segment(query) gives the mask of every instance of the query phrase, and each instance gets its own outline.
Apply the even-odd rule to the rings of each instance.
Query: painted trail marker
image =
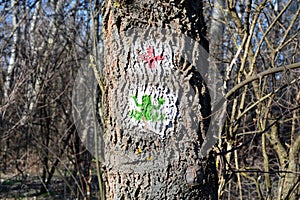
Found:
[[[99,118],[105,118],[96,114],[96,106],[99,102],[97,95],[97,82],[91,68],[88,67],[88,62],[84,63],[77,76],[73,92],[73,117],[78,131],[84,143],[90,151],[98,156],[104,164],[122,170],[136,171],[150,169],[165,169],[168,163],[173,162],[185,156],[191,146],[198,150],[189,155],[195,162],[206,154],[217,141],[219,126],[225,120],[219,118],[219,108],[224,98],[216,80],[220,77],[217,67],[209,65],[207,52],[195,41],[181,34],[166,29],[152,29],[146,30],[134,29],[117,39],[113,51],[104,45],[99,47],[99,52],[103,52],[97,57],[97,65],[100,74],[110,78],[111,84],[107,89],[106,104],[109,108],[110,118],[109,126],[104,128],[101,124]],[[115,52],[106,62],[112,68],[104,67],[104,52]],[[132,168],[132,163],[146,167]],[[107,71],[100,71],[101,67]]]

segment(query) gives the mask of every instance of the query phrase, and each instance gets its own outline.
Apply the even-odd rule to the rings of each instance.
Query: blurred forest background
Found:
[[[1,53],[0,64],[0,198],[18,198],[35,197],[49,199],[83,198],[87,197],[96,199],[100,197],[97,175],[96,162],[80,141],[72,117],[72,90],[77,71],[92,52],[95,38],[101,43],[101,0],[69,0],[65,1],[51,0],[1,0],[0,5],[0,49]],[[224,94],[227,99],[225,116],[226,120],[218,142],[214,149],[216,156],[219,186],[218,191],[219,199],[300,199],[300,193],[300,21],[300,0],[204,0],[204,11],[211,56],[218,66],[222,75]]]

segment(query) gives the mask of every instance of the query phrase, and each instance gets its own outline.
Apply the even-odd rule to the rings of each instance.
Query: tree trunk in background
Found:
[[[225,53],[223,47],[222,49],[224,34],[224,29],[225,25],[221,22],[224,21],[224,15],[223,11],[225,6],[225,1],[223,0],[214,0],[213,4],[212,13],[212,18],[209,31],[210,33],[210,69],[214,69],[213,65],[217,65],[217,67],[223,75],[225,70],[226,71],[225,67],[222,61],[224,58],[223,59],[224,53]],[[222,196],[222,192],[225,185],[226,180],[222,173],[222,170],[217,170],[219,171],[218,178],[219,176],[218,193],[218,199],[221,199]],[[219,82],[223,80],[223,78],[221,77],[215,77],[213,82],[220,86],[215,87],[223,90],[223,82]],[[221,120],[225,119],[226,111],[226,106],[223,106],[223,111],[221,115],[220,116],[220,120]],[[223,164],[221,159],[219,156],[219,160],[217,162],[217,166],[221,169],[223,168]],[[219,130],[220,134],[222,132],[223,124],[225,123],[219,123],[220,125]],[[218,146],[221,147],[222,143],[221,137],[219,137]],[[225,91],[222,92],[225,93]]]
[[[18,24],[19,6],[19,1],[17,0],[13,0],[11,1],[12,17],[12,23],[14,32],[11,35],[13,39],[12,40],[11,55],[10,53],[9,64],[7,70],[6,77],[5,75],[3,94],[4,98],[0,97],[2,101],[3,99],[4,105],[9,103],[8,102],[12,101],[16,98],[12,91],[11,90],[14,80],[15,74],[14,75],[15,68],[17,61],[17,48],[20,32],[19,30],[20,28]],[[5,163],[4,168],[6,171],[6,166],[7,160],[9,153],[8,151],[10,144],[9,140],[6,140],[5,144],[3,148],[4,156],[4,163]],[[2,115],[2,112],[1,115],[3,122],[6,111],[6,107],[5,110]],[[5,123],[4,126],[2,127],[5,127]],[[1,75],[2,77],[2,72]]]
[[[105,145],[105,175],[106,195],[107,199],[217,199],[217,181],[215,161],[212,155],[206,156],[209,158],[201,158],[199,151],[204,140],[210,112],[210,99],[207,88],[203,82],[199,73],[190,65],[179,60],[180,56],[167,54],[168,50],[163,49],[155,50],[159,46],[152,46],[151,42],[147,43],[147,37],[156,34],[157,27],[167,29],[163,43],[156,44],[166,47],[176,44],[182,48],[187,48],[196,55],[200,53],[183,41],[176,41],[167,30],[188,36],[199,43],[208,51],[208,42],[204,37],[206,30],[202,14],[202,2],[190,0],[182,1],[154,1],[138,0],[136,1],[105,2],[103,16],[103,25],[105,56],[102,76],[105,81],[104,108],[106,127],[103,137]],[[138,37],[126,44],[125,32],[134,28],[145,30],[144,41]],[[161,105],[168,114],[159,113],[141,116],[134,109],[158,109]],[[157,55],[155,60],[142,62],[149,54]],[[169,69],[165,66],[175,66],[177,62],[177,70]],[[160,122],[166,119],[170,119],[170,123]],[[146,118],[155,117],[152,121]],[[169,63],[162,68],[165,62]],[[169,106],[167,110],[164,106]]]
[[[17,55],[16,57],[17,51],[17,45],[19,38],[19,28],[18,21],[19,5],[19,1],[17,0],[12,0],[11,3],[11,7],[13,10],[12,20],[14,33],[12,34],[13,40],[12,44],[11,53],[9,61],[8,69],[7,70],[7,74],[4,86],[4,101],[8,101],[10,91],[13,80],[13,76],[14,76],[13,72],[15,67],[16,61]]]

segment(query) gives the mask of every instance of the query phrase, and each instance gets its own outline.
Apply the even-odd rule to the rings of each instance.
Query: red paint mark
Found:
[[[154,65],[156,65],[155,62],[159,60],[164,60],[164,56],[158,55],[160,56],[155,56],[154,50],[153,46],[149,46],[151,47],[147,48],[147,54],[145,54],[141,55],[141,58],[145,60],[148,64],[149,68],[153,69],[157,66]]]

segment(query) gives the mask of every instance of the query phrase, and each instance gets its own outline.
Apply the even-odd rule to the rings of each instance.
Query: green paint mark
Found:
[[[159,98],[157,99],[158,103],[158,105],[154,105],[152,102],[151,96],[149,95],[143,95],[141,104],[137,102],[137,98],[136,96],[132,96],[136,106],[136,107],[140,108],[137,110],[133,110],[129,111],[129,116],[133,117],[134,118],[138,121],[140,121],[143,117],[147,120],[145,121],[154,121],[164,120],[165,118],[165,114],[161,114],[161,116],[158,111],[165,102],[166,101],[162,98]]]

